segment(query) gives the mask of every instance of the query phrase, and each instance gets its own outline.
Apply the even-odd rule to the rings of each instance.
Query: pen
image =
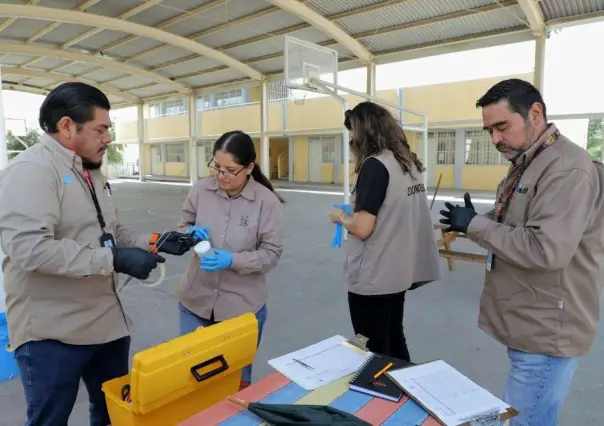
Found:
[[[373,379],[376,380],[382,375],[389,369],[392,367],[393,363],[391,362],[387,365],[381,370],[373,376]]]
[[[301,365],[306,368],[312,370],[314,370],[314,368],[307,364],[297,359],[294,359],[293,357],[293,361],[300,364]]]

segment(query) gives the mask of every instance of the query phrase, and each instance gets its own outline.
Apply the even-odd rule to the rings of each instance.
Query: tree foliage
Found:
[[[604,119],[590,119],[588,125],[587,148],[588,152],[596,159],[601,160],[603,152],[602,151],[602,146],[604,142]]]
[[[37,128],[26,128],[26,136],[17,137],[10,131],[7,132],[7,151],[23,151],[39,142],[41,134]],[[115,144],[110,144],[107,153],[108,163],[113,164],[123,164],[123,145]],[[111,141],[115,140],[115,133],[113,127],[110,129],[111,137]],[[11,159],[18,155],[18,152],[13,152],[8,154],[8,158]]]

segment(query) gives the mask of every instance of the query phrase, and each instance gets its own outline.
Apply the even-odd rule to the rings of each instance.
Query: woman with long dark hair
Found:
[[[200,326],[208,326],[250,312],[257,316],[259,328],[259,344],[267,313],[267,289],[266,274],[277,265],[283,250],[284,222],[282,200],[275,192],[268,178],[264,175],[256,162],[256,154],[253,142],[249,135],[240,131],[232,131],[224,134],[216,141],[213,150],[213,158],[209,165],[214,176],[199,180],[191,189],[182,209],[181,228],[193,233],[197,241],[208,240],[214,250],[214,255],[194,256],[179,288],[180,312],[180,333],[185,334],[193,331]],[[251,365],[243,369],[241,389],[251,384]]]
[[[351,195],[351,216],[347,215],[343,210],[335,209],[330,212],[330,218],[333,223],[341,223],[349,232],[346,248],[345,272],[348,282],[349,308],[354,331],[368,337],[368,350],[408,361],[410,357],[403,329],[404,305],[406,290],[441,278],[440,261],[434,237],[433,226],[422,179],[423,164],[410,147],[401,125],[386,109],[372,102],[364,102],[346,112],[345,125],[350,132],[350,148],[356,162],[357,181]]]

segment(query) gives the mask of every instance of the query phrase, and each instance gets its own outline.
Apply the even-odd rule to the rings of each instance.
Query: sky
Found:
[[[596,41],[604,39],[604,22],[566,27],[558,34],[553,34],[547,42],[545,67],[544,98],[550,114],[571,114],[604,112],[604,84],[602,84],[602,69],[596,58],[600,56],[600,49],[592,46]],[[527,42],[436,56],[377,66],[377,89],[381,90],[494,77],[533,72],[535,42]],[[28,127],[37,127],[38,110],[43,98],[39,95],[10,91],[3,91],[4,109],[8,128],[16,122],[7,119],[25,119]],[[338,84],[359,91],[365,91],[366,68],[352,70],[338,73]],[[119,121],[136,119],[135,107],[113,112],[113,119]]]

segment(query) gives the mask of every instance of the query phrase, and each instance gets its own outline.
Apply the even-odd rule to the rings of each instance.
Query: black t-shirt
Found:
[[[389,172],[381,161],[373,157],[365,160],[357,177],[356,190],[355,212],[366,211],[376,217],[385,199],[389,181]]]

